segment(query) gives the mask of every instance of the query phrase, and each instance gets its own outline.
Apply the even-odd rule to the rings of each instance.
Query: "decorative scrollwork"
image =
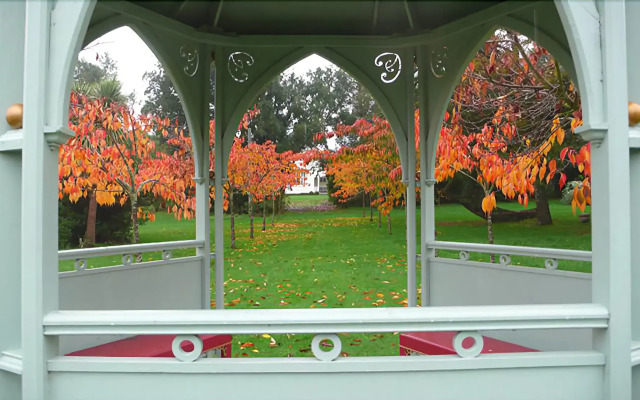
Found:
[[[74,263],[74,266],[75,270],[81,271],[85,270],[87,266],[87,262],[86,259],[76,259]]]
[[[507,265],[511,264],[511,256],[507,255],[500,255],[499,260],[500,264],[503,265]]]
[[[180,49],[180,53],[181,57],[185,58],[186,64],[183,70],[186,75],[192,77],[196,74],[199,67],[199,53],[197,49],[190,48],[188,45],[183,45]]]
[[[469,259],[469,253],[470,252],[462,250],[464,251],[460,251],[459,255],[459,259],[463,261],[468,261]]]
[[[314,336],[312,341],[311,348],[313,353],[316,358],[322,361],[332,361],[339,357],[341,353],[342,345],[340,338],[335,334],[322,334]],[[333,349],[329,351],[325,351],[320,348],[321,343],[326,340],[330,340],[333,344]]]
[[[550,270],[556,270],[558,266],[558,262],[557,259],[546,259],[545,262],[545,268],[549,269]]]
[[[384,68],[384,72],[381,73],[380,78],[383,83],[393,83],[399,76],[401,72],[402,68],[401,57],[396,53],[386,52],[380,54],[375,58],[374,62],[375,66]]]
[[[431,58],[431,70],[433,74],[437,78],[441,78],[445,76],[447,72],[448,54],[448,50],[446,46],[432,51]]]
[[[237,82],[242,83],[248,80],[249,75],[245,70],[244,72],[245,67],[251,67],[254,63],[254,59],[249,53],[243,52],[234,52],[229,55],[227,64],[229,73],[233,79]]]
[[[124,254],[122,257],[122,263],[125,265],[129,265],[133,264],[133,261],[134,259],[132,254]]]
[[[454,349],[460,357],[467,358],[473,358],[478,356],[482,351],[484,345],[484,341],[482,336],[479,332],[475,331],[464,331],[456,334],[453,340],[453,345]],[[473,339],[474,343],[471,347],[465,348],[462,343],[469,338]]]
[[[170,260],[172,258],[172,254],[171,250],[163,250],[162,253],[162,259],[165,260]]]
[[[201,338],[195,335],[179,335],[174,338],[172,345],[172,351],[174,356],[179,360],[185,362],[192,362],[196,360],[201,356],[203,348],[203,342]],[[189,342],[193,345],[193,350],[189,352],[184,351],[181,346],[184,341]]]

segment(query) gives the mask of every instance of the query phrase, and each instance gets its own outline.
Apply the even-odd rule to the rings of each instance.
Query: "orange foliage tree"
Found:
[[[243,146],[243,139],[236,138],[233,145],[228,165],[229,178],[228,185],[228,191],[232,194],[236,189],[249,196],[250,238],[254,237],[253,203],[262,202],[263,206],[263,217],[262,230],[266,231],[266,201],[269,197],[274,198],[281,191],[297,182],[303,170],[296,162],[302,157],[290,151],[282,153],[277,153],[275,143],[268,141],[262,144],[253,143]],[[232,211],[232,219],[231,246],[235,249],[235,226]]]
[[[455,172],[461,172],[481,185],[484,195],[481,207],[489,220],[496,206],[495,192],[500,191],[508,198],[516,197],[526,207],[531,196],[536,196],[538,223],[551,224],[546,194],[546,186],[556,175],[561,189],[567,178],[563,170],[570,162],[559,155],[574,154],[576,148],[584,143],[571,132],[581,123],[579,96],[568,76],[548,51],[531,40],[513,31],[498,30],[486,43],[466,69],[459,84],[455,89],[438,146],[439,156],[436,179],[441,180],[451,178]],[[588,146],[583,146],[578,154],[588,153]],[[561,146],[568,146],[564,153],[560,152]]]
[[[351,125],[338,125],[335,132],[320,134],[320,138],[336,136],[342,137],[355,134],[359,139],[359,143],[351,147],[345,146],[334,152],[324,153],[328,165],[327,174],[332,175],[337,189],[332,195],[344,203],[358,194],[371,196],[373,205],[377,207],[379,214],[386,216],[387,220],[387,230],[391,233],[390,215],[394,207],[405,204],[405,186],[402,181],[402,171],[394,135],[387,120],[375,115],[371,120],[359,120]]]
[[[150,193],[170,201],[179,201],[179,192],[165,178],[158,162],[161,158],[150,135],[167,135],[166,127],[170,121],[155,116],[135,115],[128,107],[112,102],[108,104],[102,99],[90,99],[83,95],[73,92],[71,97],[69,126],[75,134],[59,151],[59,197],[67,195],[72,202],[87,196],[98,205],[124,204],[130,202],[134,244],[139,241],[138,220],[145,218],[154,219],[153,209],[139,206],[140,195]]]

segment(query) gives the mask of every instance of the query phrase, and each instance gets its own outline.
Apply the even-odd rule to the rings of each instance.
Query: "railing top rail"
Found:
[[[180,241],[136,244],[134,245],[126,245],[67,250],[59,251],[58,254],[59,260],[71,260],[116,255],[130,254],[146,252],[178,249],[191,248],[198,248],[204,246],[204,241],[200,240],[186,240]]]
[[[324,333],[418,331],[445,331],[580,328],[607,328],[609,315],[606,307],[596,304],[570,304],[563,305],[485,306],[457,307],[428,307],[361,309],[347,308],[343,309],[233,310],[139,311],[57,311],[49,313],[44,319],[45,335],[117,334],[201,334]]]
[[[592,258],[592,251],[575,250],[517,246],[470,243],[451,242],[443,241],[427,242],[427,248],[434,249],[449,250],[470,251],[484,253],[490,253],[536,257],[541,258],[550,258],[568,260],[591,262]]]

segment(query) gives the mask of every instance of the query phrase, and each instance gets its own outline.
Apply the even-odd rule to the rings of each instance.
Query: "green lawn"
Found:
[[[307,207],[314,207],[326,204],[330,201],[327,194],[301,194],[299,195],[289,195],[287,198],[290,206],[298,208]]]
[[[361,207],[328,211],[291,212],[278,216],[274,228],[268,224],[266,232],[260,232],[261,218],[256,218],[256,233],[254,241],[249,239],[248,216],[236,217],[237,234],[237,250],[225,249],[225,300],[227,308],[319,308],[342,307],[400,307],[406,304],[406,243],[404,211],[398,209],[392,213],[392,234],[388,235],[384,219],[381,230],[377,226],[377,215],[370,221],[368,215],[363,219]],[[590,224],[582,224],[572,215],[570,207],[553,203],[554,226],[539,226],[533,221],[495,225],[496,243],[514,245],[582,249],[590,249]],[[436,208],[437,240],[486,243],[486,222],[457,205],[444,205]],[[234,339],[234,356],[299,356],[310,355],[311,335],[273,335],[276,347],[269,347],[272,337],[244,335],[236,335]],[[397,335],[390,333],[374,334],[343,334],[343,351],[349,355],[390,355],[399,353]],[[141,241],[149,242],[191,239],[195,237],[195,221],[176,221],[171,215],[158,214],[155,222],[141,226]],[[119,264],[120,257],[90,260],[90,267]],[[576,263],[561,262],[559,268],[588,271],[590,267]],[[291,202],[313,201],[327,196],[295,196]],[[528,259],[514,257],[513,263],[530,263]],[[72,262],[61,263],[61,269],[72,269]],[[457,257],[457,253],[440,252],[441,256]],[[225,217],[225,232],[229,234],[229,218]],[[475,259],[488,260],[488,256],[477,255]],[[216,251],[212,231],[212,251]],[[146,259],[160,256],[144,254]],[[543,260],[537,262],[541,267]]]

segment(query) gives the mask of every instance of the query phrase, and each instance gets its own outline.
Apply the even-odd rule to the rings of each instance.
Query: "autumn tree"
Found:
[[[262,144],[253,143],[243,146],[242,139],[236,138],[233,146],[228,165],[229,177],[229,185],[232,191],[237,189],[249,196],[250,238],[254,238],[254,215],[253,204],[263,202],[263,232],[266,226],[265,201],[268,197],[273,196],[283,188],[293,185],[298,180],[302,169],[294,162],[300,157],[291,152],[277,153],[275,144],[269,141]],[[235,235],[232,231],[232,243]]]
[[[338,125],[336,131],[319,135],[327,137],[345,137],[355,135],[358,139],[354,146],[343,146],[339,149],[326,155],[328,167],[327,174],[332,176],[338,189],[331,195],[345,201],[360,193],[370,195],[374,198],[371,203],[376,206],[380,214],[387,217],[387,230],[391,233],[390,215],[394,207],[399,206],[405,203],[405,186],[402,181],[402,172],[395,138],[387,120],[381,117],[374,116],[371,120],[360,119],[351,125]]]
[[[498,188],[495,184],[495,171],[509,175],[510,180],[525,179],[530,180],[512,184],[522,187],[519,198],[525,206],[530,196],[535,197],[537,205],[535,213],[540,224],[551,224],[547,195],[547,184],[555,177],[562,188],[567,178],[563,171],[565,164],[559,157],[562,146],[582,146],[581,140],[571,133],[580,120],[580,103],[578,94],[567,74],[548,51],[530,39],[512,31],[498,30],[486,43],[466,69],[460,82],[453,95],[448,116],[444,122],[446,129],[441,132],[441,139],[449,142],[440,148],[444,150],[460,145],[461,159],[474,160],[493,165],[485,168],[489,175],[484,177],[474,161],[455,170],[470,178],[482,188],[481,197],[459,198],[464,206],[478,215],[491,218],[481,203],[487,204],[489,194]],[[493,218],[499,220],[519,218],[517,213],[495,208]],[[446,166],[453,153],[447,153],[447,157],[439,165]],[[505,193],[508,198],[514,197],[509,185]],[[449,185],[445,190],[449,195],[453,192]],[[451,174],[447,171],[446,178],[452,178]]]
[[[115,102],[106,103],[104,99],[91,99],[84,95],[73,92],[71,96],[70,115],[69,125],[75,134],[66,144],[60,147],[59,158],[60,197],[67,194],[72,202],[89,195],[94,195],[98,205],[124,204],[129,201],[131,208],[131,219],[133,227],[133,243],[139,243],[138,222],[140,218],[154,218],[153,210],[141,206],[139,202],[141,194],[148,193],[164,196],[175,191],[169,189],[165,177],[153,161],[158,155],[150,135],[166,134],[165,127],[169,122],[158,117],[142,115],[135,115],[130,109]]]

